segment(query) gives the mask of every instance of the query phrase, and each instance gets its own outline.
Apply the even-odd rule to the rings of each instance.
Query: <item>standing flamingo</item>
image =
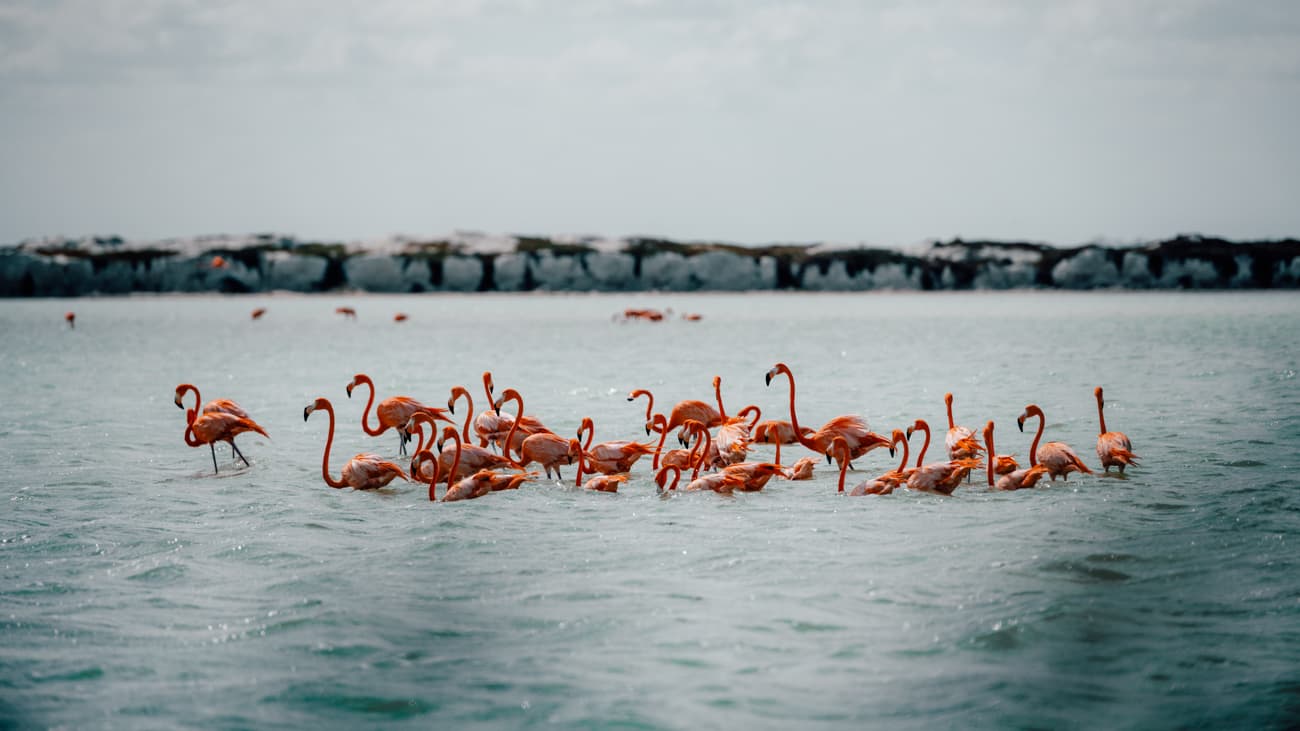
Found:
[[[449,437],[451,432],[457,431],[454,426],[445,426],[437,442],[440,453],[438,457],[439,468],[442,474],[450,474],[457,479],[467,476],[481,469],[493,469],[506,467],[512,464],[508,458],[493,453],[487,449],[461,440],[461,447],[457,450],[460,456],[459,470],[452,471],[453,455],[448,450],[442,450],[442,446]],[[422,423],[431,426],[430,443],[434,441],[437,431],[436,422],[424,412],[413,414],[407,425],[409,431],[414,432]]]
[[[343,466],[340,480],[333,479],[329,473],[329,458],[335,431],[335,413],[329,400],[322,397],[304,408],[304,422],[316,410],[325,410],[329,417],[327,438],[322,459],[322,473],[325,483],[332,488],[350,487],[357,490],[375,489],[386,486],[396,478],[410,480],[400,466],[390,461],[386,461],[377,455],[368,453],[357,454]]]
[[[1104,415],[1103,387],[1097,386],[1094,391],[1098,407],[1100,430],[1097,442],[1096,450],[1104,471],[1108,473],[1111,466],[1117,466],[1120,473],[1124,472],[1126,466],[1136,464],[1138,457],[1132,451],[1132,446],[1130,440],[1123,432],[1107,432]]]
[[[1041,409],[1036,404],[1029,404],[1018,418],[1017,423],[1022,433],[1025,420],[1036,415],[1040,422],[1030,449],[1030,466],[1038,465],[1040,456],[1053,482],[1059,476],[1068,481],[1068,474],[1075,471],[1092,474],[1092,472],[1069,446],[1061,442],[1050,442],[1042,444],[1040,454],[1039,442],[1045,428],[1045,418]]]
[[[522,420],[524,406],[522,396],[514,389],[506,388],[494,404],[494,409],[499,412],[504,401],[514,400],[518,407],[518,412],[502,448],[504,456],[511,459],[513,465],[522,468],[535,461],[543,466],[549,479],[553,470],[557,479],[562,479],[560,472],[560,464],[572,464],[573,460],[581,457],[582,448],[577,439],[566,440],[552,432],[537,433],[523,439],[519,446],[520,460],[516,461],[510,456],[510,450],[514,442],[514,438]]]
[[[721,425],[723,421],[722,413],[703,401],[695,400],[683,400],[674,405],[669,415],[667,429],[672,430],[681,427],[689,420],[699,421],[707,427],[713,427]],[[720,377],[715,377],[713,381],[717,403],[721,409],[722,403],[720,392]]]
[[[799,425],[795,411],[795,382],[794,377],[788,366],[783,363],[778,363],[767,372],[765,379],[766,383],[769,387],[775,375],[782,374],[787,376],[789,383],[789,392],[790,420],[796,440],[805,447],[819,454],[825,454],[835,436],[844,436],[850,450],[851,459],[857,459],[871,450],[880,447],[888,447],[890,443],[888,439],[869,430],[866,422],[862,417],[855,415],[841,415],[830,420],[818,430],[807,436]]]
[[[263,428],[251,419],[220,411],[215,411],[199,415],[195,409],[188,409],[187,414],[187,427],[182,437],[188,446],[197,447],[207,443],[211,450],[215,474],[219,472],[215,455],[215,441],[225,441],[230,445],[233,453],[243,460],[246,466],[252,466],[235,444],[234,438],[240,434],[252,431],[270,438]]]
[[[436,486],[440,480],[440,471],[437,458],[428,448],[417,448],[412,458],[410,473],[411,477],[417,481],[427,478],[429,486],[428,495],[431,502],[436,500]],[[428,470],[424,469],[424,465],[431,465]]]
[[[389,397],[381,401],[376,409],[378,427],[372,428],[368,423],[368,417],[376,396],[374,382],[366,374],[358,373],[346,387],[347,395],[351,398],[353,389],[360,385],[369,386],[369,396],[361,418],[361,424],[365,433],[371,436],[378,436],[393,427],[399,435],[399,454],[405,454],[410,435],[405,426],[415,412],[423,412],[436,419],[451,423],[444,409],[428,406],[414,399],[404,396]]]
[[[74,312],[69,311],[65,313],[65,319],[70,329],[75,329],[75,320],[76,316]]]
[[[961,459],[944,462],[937,462],[923,465],[923,459],[931,439],[930,426],[923,420],[917,419],[912,427],[908,427],[907,434],[908,439],[915,429],[925,431],[925,439],[914,469],[908,471],[906,482],[909,489],[948,496],[958,487],[961,481],[974,469],[980,465],[978,458]]]
[[[496,408],[486,409],[475,421],[475,429],[483,447],[489,444],[500,449],[506,436],[510,434],[516,418],[508,414],[502,414]],[[534,434],[552,432],[540,420],[533,416],[521,416],[522,420],[510,446],[511,450],[519,450],[524,439]],[[491,405],[495,403],[494,386],[490,372],[485,372],[482,377],[488,398],[487,404]]]
[[[955,425],[953,415],[953,395],[950,391],[943,396],[946,405],[948,422],[949,427],[945,439],[945,445],[950,460],[963,459],[978,457],[982,448],[971,429],[963,426]]]
[[[733,488],[738,491],[751,492],[761,490],[773,476],[782,473],[781,465],[774,463],[755,463],[749,462],[726,466],[720,471],[724,474],[734,475],[740,477],[740,483]]]
[[[634,441],[622,440],[602,442],[593,446],[594,425],[590,417],[584,417],[576,435],[581,442],[584,432],[587,440],[583,443],[584,461],[589,470],[608,475],[629,472],[634,464],[641,456],[656,452],[650,446]],[[584,468],[580,464],[579,473]],[[575,485],[580,484],[580,479]]]
[[[252,417],[234,401],[227,399],[213,399],[203,406],[201,410],[202,414],[217,412],[227,413],[247,419]],[[186,393],[193,392],[195,399],[195,409],[197,410],[201,401],[199,390],[193,384],[183,383],[176,386],[174,400],[176,406],[184,410],[183,398]]]
[[[1034,487],[1037,482],[1047,471],[1044,465],[1039,464],[1023,470],[1014,470],[1004,473],[998,473],[1002,475],[995,483],[994,476],[996,469],[994,465],[994,422],[989,420],[984,429],[984,440],[989,457],[986,469],[988,483],[990,487],[999,490],[1007,491]]]
[[[651,391],[644,389],[636,389],[629,392],[627,399],[629,403],[642,396],[646,396],[648,400],[646,411],[646,415],[645,430],[648,437],[652,430],[652,425],[653,419],[652,414],[654,402],[654,397]]]

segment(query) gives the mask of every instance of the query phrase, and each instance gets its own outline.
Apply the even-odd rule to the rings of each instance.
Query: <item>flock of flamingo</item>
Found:
[[[377,489],[399,479],[427,484],[430,501],[438,499],[437,487],[444,482],[443,502],[477,498],[536,479],[539,472],[526,470],[535,464],[559,481],[562,466],[576,465],[575,487],[615,493],[641,457],[651,457],[653,477],[660,493],[676,491],[685,473],[690,475],[682,490],[727,493],[761,490],[774,477],[795,480],[810,479],[819,456],[839,465],[838,491],[854,495],[887,495],[899,488],[949,496],[976,470],[984,469],[990,490],[1015,490],[1034,487],[1044,475],[1066,479],[1071,472],[1094,473],[1071,448],[1058,440],[1040,444],[1046,423],[1042,409],[1029,403],[1016,420],[1020,432],[1031,417],[1039,419],[1025,469],[1011,455],[995,453],[993,421],[988,421],[980,433],[954,423],[952,393],[945,394],[948,428],[945,438],[946,460],[924,463],[931,439],[930,425],[919,418],[905,430],[894,429],[889,438],[870,431],[861,415],[839,415],[817,429],[801,426],[795,411],[795,376],[783,362],[766,372],[767,386],[782,375],[788,379],[790,420],[761,420],[760,408],[750,405],[729,416],[724,407],[719,376],[712,379],[717,408],[701,400],[685,400],[674,405],[667,415],[655,411],[654,394],[644,388],[631,391],[626,400],[646,399],[644,430],[650,441],[618,440],[593,444],[595,428],[591,418],[583,418],[574,438],[558,436],[534,416],[525,415],[523,395],[511,387],[497,395],[490,371],[481,378],[489,407],[476,414],[469,389],[453,386],[445,410],[404,396],[387,397],[375,407],[376,389],[370,377],[358,373],[346,387],[348,398],[363,385],[369,393],[360,421],[365,434],[378,437],[391,429],[398,435],[400,455],[415,438],[408,468],[369,452],[356,455],[344,464],[337,479],[330,472],[330,454],[337,421],[332,403],[322,396],[304,408],[304,421],[319,410],[329,415],[322,460],[323,481],[332,488]],[[244,464],[251,466],[233,440],[245,431],[268,435],[238,404],[223,398],[203,404],[197,388],[189,383],[176,386],[174,403],[186,412],[185,443],[193,447],[210,446],[215,473],[218,469],[214,444],[225,441]],[[1100,426],[1095,450],[1105,473],[1115,466],[1120,473],[1138,461],[1127,435],[1106,428],[1102,387],[1094,389]],[[846,490],[847,473],[855,460],[881,447],[903,455],[898,467]],[[803,456],[788,467],[781,464],[781,446],[798,444],[818,456]],[[758,462],[747,459],[758,443],[776,447],[773,462]],[[917,430],[925,435],[914,465],[909,467],[909,441]],[[462,399],[465,403],[464,420],[458,429],[451,417]],[[668,434],[673,433],[681,447],[664,451]],[[186,408],[184,397],[193,392],[193,407]],[[514,414],[502,408],[513,404]]]

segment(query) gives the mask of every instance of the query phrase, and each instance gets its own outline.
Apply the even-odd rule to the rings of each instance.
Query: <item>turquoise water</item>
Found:
[[[0,302],[6,387],[0,396],[0,474],[7,505],[0,523],[0,727],[139,728],[1008,728],[1290,727],[1300,723],[1300,498],[1295,470],[1300,429],[1300,298],[1293,294],[1024,294],[181,297]],[[993,495],[976,482],[947,499],[912,493],[856,499],[835,494],[836,473],[821,460],[812,482],[773,482],[761,494],[656,496],[645,460],[617,495],[589,494],[544,481],[467,503],[429,504],[424,488],[400,483],[376,494],[326,488],[319,475],[325,415],[303,422],[303,406],[326,395],[340,413],[333,462],[361,450],[396,455],[396,437],[365,437],[343,386],[364,370],[384,395],[406,394],[442,406],[452,385],[466,384],[482,409],[481,371],[524,394],[528,410],[566,437],[589,414],[599,440],[643,437],[644,401],[626,402],[629,389],[652,388],[659,408],[685,398],[709,399],[711,376],[721,375],[729,411],[754,402],[768,418],[788,418],[784,378],[765,388],[763,374],[779,360],[796,373],[800,420],[815,425],[841,413],[860,413],[881,433],[924,417],[943,434],[943,392],[954,391],[959,424],[996,420],[999,451],[1027,455],[1030,436],[1015,430],[1015,417],[1032,401],[1047,412],[1047,438],[1068,442],[1096,468],[1094,385],[1106,387],[1108,427],[1127,432],[1144,462],[1124,479],[1081,476],[1037,490]],[[238,438],[253,466],[236,467],[222,446],[215,478],[208,450],[185,447],[172,389],[183,381],[243,404],[272,436]],[[620,323],[610,317],[630,306],[703,313],[700,322]],[[876,451],[859,461],[860,479],[895,463]],[[333,314],[339,304],[357,308],[356,322]]]

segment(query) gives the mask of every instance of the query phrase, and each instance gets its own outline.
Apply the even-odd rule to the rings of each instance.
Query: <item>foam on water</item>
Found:
[[[1294,448],[1300,435],[1300,299],[1281,294],[1013,294],[152,298],[10,301],[0,308],[5,373],[0,467],[8,508],[0,519],[0,718],[15,725],[115,728],[494,727],[751,728],[1289,726],[1300,720],[1300,560],[1290,543],[1300,521]],[[466,384],[482,409],[481,371],[524,394],[528,410],[566,437],[590,414],[599,440],[643,437],[644,402],[626,403],[629,389],[652,388],[658,409],[684,398],[709,398],[710,377],[721,374],[728,411],[755,402],[768,418],[788,418],[784,379],[765,388],[762,374],[778,360],[795,370],[801,421],[816,425],[840,413],[861,413],[881,433],[921,417],[943,431],[943,392],[954,391],[957,422],[974,427],[996,420],[999,451],[1028,454],[1013,420],[1030,401],[1047,412],[1047,438],[1068,442],[1096,468],[1094,385],[1106,386],[1108,426],[1127,432],[1144,462],[1123,478],[1075,476],[1039,490],[991,495],[976,481],[951,499],[908,493],[873,499],[836,496],[836,474],[821,460],[813,482],[772,484],[761,494],[656,496],[644,460],[618,495],[588,494],[544,482],[463,504],[430,504],[418,485],[367,493],[327,489],[319,476],[325,417],[302,421],[302,408],[318,395],[332,399],[341,419],[332,468],[356,451],[396,452],[396,437],[366,438],[356,424],[363,404],[343,393],[354,372],[369,372],[382,396],[404,393],[441,406],[452,384]],[[223,446],[214,477],[208,450],[185,448],[171,390],[182,381],[242,403],[272,436],[239,438],[252,468],[235,467]],[[704,313],[702,322],[620,323],[609,316],[633,305]],[[858,480],[897,463],[878,451],[860,460]],[[359,310],[355,323],[332,314],[344,302]],[[78,311],[76,330],[61,325],[67,309]]]

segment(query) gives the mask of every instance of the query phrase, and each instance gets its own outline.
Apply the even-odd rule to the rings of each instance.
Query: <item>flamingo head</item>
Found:
[[[765,384],[769,386],[773,378],[778,374],[783,372],[790,376],[790,369],[783,363],[778,362],[766,373],[765,380]]]
[[[567,463],[572,464],[575,459],[581,460],[582,456],[582,448],[580,442],[576,439],[570,439],[568,443],[568,448],[566,452]]]
[[[363,376],[362,374],[358,374],[346,385],[346,392],[349,398],[351,397],[353,389],[362,382]]]
[[[323,398],[319,398],[304,408],[304,421],[306,421],[310,414],[319,409],[329,409],[330,407],[329,401]]]
[[[449,439],[455,439],[459,444],[459,435],[454,426],[448,426],[444,428],[437,441],[437,449],[441,452],[445,441]]]
[[[1103,388],[1099,386],[1094,389],[1094,394],[1099,405],[1103,404]]]

